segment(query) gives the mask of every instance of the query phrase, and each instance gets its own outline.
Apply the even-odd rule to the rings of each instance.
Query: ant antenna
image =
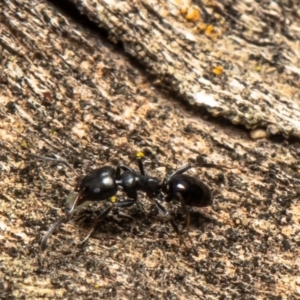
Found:
[[[51,226],[43,237],[40,244],[42,251],[45,250],[45,249],[47,245],[47,241],[49,237],[59,225],[68,221],[71,217],[78,201],[81,196],[80,192],[76,197],[73,204],[71,208],[66,215],[60,218]],[[28,156],[34,157],[37,160],[41,160],[53,162],[61,163],[68,167],[71,170],[78,176],[79,176],[75,169],[66,161],[62,159],[58,158],[54,158],[37,155],[29,153],[28,152]]]
[[[79,176],[75,169],[66,161],[62,159],[58,158],[54,158],[42,156],[30,153],[28,153],[28,157],[29,156],[36,158],[38,160],[42,160],[55,162],[64,164],[66,166],[71,170],[78,176]]]

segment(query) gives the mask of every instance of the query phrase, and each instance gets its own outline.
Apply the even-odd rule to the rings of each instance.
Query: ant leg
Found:
[[[144,165],[143,164],[142,159],[144,156],[145,155],[141,152],[138,152],[136,155],[138,165],[141,175],[145,175]],[[131,168],[126,165],[122,164],[118,164],[117,168],[116,169],[116,177],[119,177],[120,175],[121,170],[126,171],[134,172]]]
[[[154,200],[154,202],[159,211],[165,216],[165,217],[170,215],[167,209],[160,204],[157,200]]]
[[[120,176],[121,170],[126,171],[134,172],[132,169],[127,166],[123,164],[118,164],[116,170],[116,177],[118,178]]]
[[[182,209],[185,215],[186,215],[186,219],[184,227],[186,229],[188,237],[191,243],[192,244],[193,244],[191,239],[189,235],[190,219],[190,212],[186,205],[184,200],[181,194],[179,193],[177,193],[177,197],[180,201]]]
[[[71,208],[67,213],[66,215],[60,218],[53,224],[50,227],[46,233],[42,238],[40,246],[42,251],[44,251],[45,250],[47,245],[47,241],[49,237],[54,231],[58,226],[65,222],[68,222],[70,219],[78,202],[81,197],[81,193],[79,192],[74,201]]]
[[[141,173],[141,175],[145,176],[145,171],[143,163],[140,157],[139,159],[138,157],[137,161],[140,173]]]
[[[224,168],[227,169],[235,169],[235,167],[231,167],[229,166],[216,164],[210,163],[205,163],[201,164],[195,164],[194,167],[200,167],[209,168],[224,169]]]
[[[80,201],[82,194],[81,190],[80,193],[79,191],[70,209],[67,214],[68,215],[70,216],[74,211],[75,207],[77,206]],[[81,204],[84,202],[79,203]]]
[[[182,167],[179,169],[175,171],[170,175],[166,178],[166,182],[169,182],[173,177],[177,175],[182,174],[193,167],[192,165],[188,165],[183,167]]]
[[[93,223],[91,228],[86,236],[82,241],[80,244],[84,244],[89,238],[95,229],[97,225],[101,221],[107,216],[114,206],[114,204],[112,204],[103,211],[96,219]]]
[[[45,250],[47,245],[47,241],[49,237],[58,226],[64,222],[68,221],[69,217],[68,215],[60,218],[53,224],[51,226],[43,237],[41,241],[40,247],[43,252]]]
[[[167,218],[174,230],[178,236],[180,244],[184,244],[186,248],[187,248],[186,244],[183,239],[182,234],[179,229],[177,224],[176,224],[174,220],[170,215],[170,214],[167,209],[160,204],[157,200],[154,200],[154,202],[156,206],[159,210],[160,212],[164,214],[165,218],[166,216]]]
[[[226,165],[221,165],[210,163],[202,163],[204,164],[189,165],[182,167],[175,171],[170,175],[166,178],[166,182],[168,183],[173,177],[177,175],[182,174],[188,170],[195,167],[213,168],[220,169],[224,169],[222,168],[228,169],[232,169],[235,167],[224,166]]]
[[[140,151],[136,153],[136,156],[139,169],[141,175],[145,176],[146,175],[144,167],[142,160],[143,157],[145,156],[143,152],[141,151]]]
[[[114,206],[115,207],[119,207],[123,208],[132,206],[133,205],[137,202],[137,198],[136,198],[133,200],[128,200],[124,201],[116,202],[116,197],[111,197],[110,200],[112,204],[101,213],[96,219],[93,223],[92,226],[87,235],[81,243],[82,244],[84,244],[89,238],[95,229],[98,224],[107,216]]]
[[[156,200],[155,200],[153,195],[149,193],[147,193],[148,199],[150,199],[151,202],[154,202],[155,205],[158,209],[164,216],[168,216],[169,214],[168,210],[163,206]],[[155,196],[155,197],[162,201],[165,199],[164,195],[160,192]]]
[[[115,205],[115,207],[119,207],[124,208],[130,207],[136,203],[137,201],[137,199],[133,199],[135,200],[128,200],[117,202]]]
[[[185,247],[188,248],[183,238],[182,234],[179,229],[178,226],[173,219],[172,217],[170,220],[171,225],[176,233],[177,233],[179,240],[180,245],[184,244]]]

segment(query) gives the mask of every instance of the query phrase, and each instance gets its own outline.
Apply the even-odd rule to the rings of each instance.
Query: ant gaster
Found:
[[[192,165],[188,165],[177,170],[167,177],[161,183],[158,178],[146,176],[142,159],[144,155],[142,152],[138,152],[136,156],[139,169],[139,173],[133,170],[126,165],[120,164],[115,168],[111,166],[106,166],[93,170],[79,181],[74,190],[78,193],[71,208],[66,215],[57,220],[49,229],[42,239],[41,244],[42,251],[46,248],[48,238],[57,227],[64,222],[67,222],[71,217],[76,207],[87,201],[100,201],[109,199],[111,203],[96,219],[93,224],[90,231],[82,242],[83,244],[90,236],[99,222],[105,218],[114,207],[129,207],[136,203],[138,199],[138,191],[144,191],[147,196],[165,216],[167,216],[173,228],[178,235],[181,243],[183,242],[181,233],[177,225],[170,216],[167,210],[156,199],[168,202],[175,200],[179,201],[186,216],[185,226],[188,233],[190,222],[190,214],[187,206],[202,207],[208,206],[212,204],[212,196],[209,188],[201,181],[196,178],[182,173],[192,168]],[[117,202],[115,197],[119,187],[121,187],[129,199]],[[213,164],[202,164],[198,167],[217,168],[229,168],[225,166]],[[62,163],[68,164],[61,160],[56,160]],[[43,159],[43,157],[35,156],[35,157]],[[44,158],[50,160],[55,160],[50,158]]]

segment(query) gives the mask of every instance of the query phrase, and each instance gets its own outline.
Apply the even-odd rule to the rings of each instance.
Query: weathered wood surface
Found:
[[[161,80],[161,84],[175,92],[184,100],[195,106],[205,107],[214,116],[221,116],[236,124],[240,124],[250,129],[265,129],[269,135],[279,134],[300,137],[300,94],[299,90],[300,62],[300,14],[298,1],[231,1],[195,1],[193,5],[184,0],[162,1],[158,0],[118,1],[71,0],[95,22],[108,30],[112,39],[123,43],[126,52],[137,58],[147,69]],[[217,75],[219,68],[223,68],[222,74]]]
[[[170,14],[178,6],[165,2],[165,14],[152,3],[136,2],[136,9],[128,13],[126,1],[122,1],[122,9],[114,10],[114,0],[88,6],[88,2],[75,3],[99,26],[107,28],[110,38],[124,42],[124,49],[146,67],[147,73],[131,63],[121,50],[99,36],[98,32],[82,26],[45,1],[7,1],[0,2],[0,144],[0,292],[0,298],[7,299],[60,299],[151,299],[296,299],[300,293],[299,260],[300,226],[298,142],[261,140],[253,142],[245,131],[211,117],[215,111],[229,120],[233,114],[242,116],[237,122],[251,128],[265,127],[284,134],[297,136],[297,130],[290,123],[297,122],[297,80],[290,80],[297,67],[296,46],[298,42],[284,35],[296,34],[297,10],[281,10],[278,17],[290,20],[287,30],[262,31],[270,42],[260,45],[243,41],[234,25],[215,40],[203,34],[191,34],[196,40],[190,42],[174,31],[191,32],[196,24],[189,23],[182,17]],[[66,224],[50,238],[48,251],[41,253],[39,246],[41,236],[63,211],[69,193],[76,183],[75,175],[64,166],[34,161],[27,154],[56,155],[69,161],[80,173],[85,174],[94,167],[106,164],[128,163],[138,149],[147,152],[146,166],[149,173],[161,178],[173,169],[205,156],[208,161],[237,167],[227,171],[194,169],[188,172],[209,184],[214,192],[214,207],[201,210],[193,209],[190,235],[194,244],[189,251],[179,245],[173,230],[141,194],[140,204],[130,209],[115,212],[102,224],[83,249],[77,245],[89,226],[88,220]],[[208,114],[193,111],[194,107],[180,104],[176,98],[190,100],[190,88],[195,85],[193,92],[202,91],[217,103],[217,107],[207,107]],[[250,95],[260,95],[261,102],[268,101],[270,107],[254,106],[262,117],[258,123],[251,123],[240,105],[249,112],[254,109],[252,101],[229,85],[233,81],[247,85]],[[246,26],[252,20],[262,20],[273,12],[250,1],[243,17]],[[278,61],[272,68],[268,65],[271,43],[282,45]],[[225,2],[226,22],[232,20],[234,12],[245,8],[240,1],[231,8]],[[183,220],[181,211],[177,205],[169,205],[178,223]],[[102,204],[86,208],[85,216],[95,217],[90,211],[103,209]],[[218,64],[225,68],[221,75],[214,75],[210,72]],[[153,86],[158,82],[172,92],[168,95]],[[164,37],[171,39],[173,44],[160,51]],[[248,61],[251,52],[260,56],[259,60]],[[260,35],[248,31],[248,40]],[[281,64],[286,71],[278,75]],[[144,48],[137,51],[137,45],[148,45]],[[172,54],[177,53],[176,66]],[[202,79],[197,83],[197,71]],[[291,120],[281,117],[286,113]],[[226,102],[221,93],[227,93]],[[261,72],[254,71],[259,65]],[[161,33],[161,39],[154,35]]]

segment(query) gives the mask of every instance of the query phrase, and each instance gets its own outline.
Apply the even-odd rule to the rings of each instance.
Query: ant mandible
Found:
[[[133,170],[124,164],[120,164],[115,168],[111,166],[106,166],[99,168],[93,170],[81,179],[78,183],[75,188],[77,195],[70,209],[67,214],[59,219],[51,226],[42,239],[41,244],[41,249],[44,250],[47,245],[47,241],[49,237],[58,226],[63,223],[69,221],[76,207],[87,201],[103,201],[109,199],[111,204],[96,218],[89,232],[82,243],[86,242],[96,227],[98,223],[104,219],[114,207],[130,207],[138,201],[138,191],[144,191],[147,196],[165,216],[167,216],[173,228],[179,237],[181,243],[183,242],[182,235],[177,225],[166,209],[156,199],[168,202],[175,200],[179,201],[186,216],[185,228],[188,234],[190,222],[190,214],[187,206],[201,207],[205,207],[212,204],[212,196],[210,190],[206,184],[194,177],[184,174],[188,170],[194,167],[221,168],[229,168],[229,167],[221,165],[203,163],[195,166],[189,165],[183,167],[177,170],[167,177],[161,183],[158,178],[146,175],[142,159],[145,155],[139,151],[136,156],[139,169],[139,173]],[[119,187],[121,187],[129,199],[122,201],[117,201],[115,196]],[[62,160],[33,155],[37,158],[61,162],[69,166],[66,162]]]

